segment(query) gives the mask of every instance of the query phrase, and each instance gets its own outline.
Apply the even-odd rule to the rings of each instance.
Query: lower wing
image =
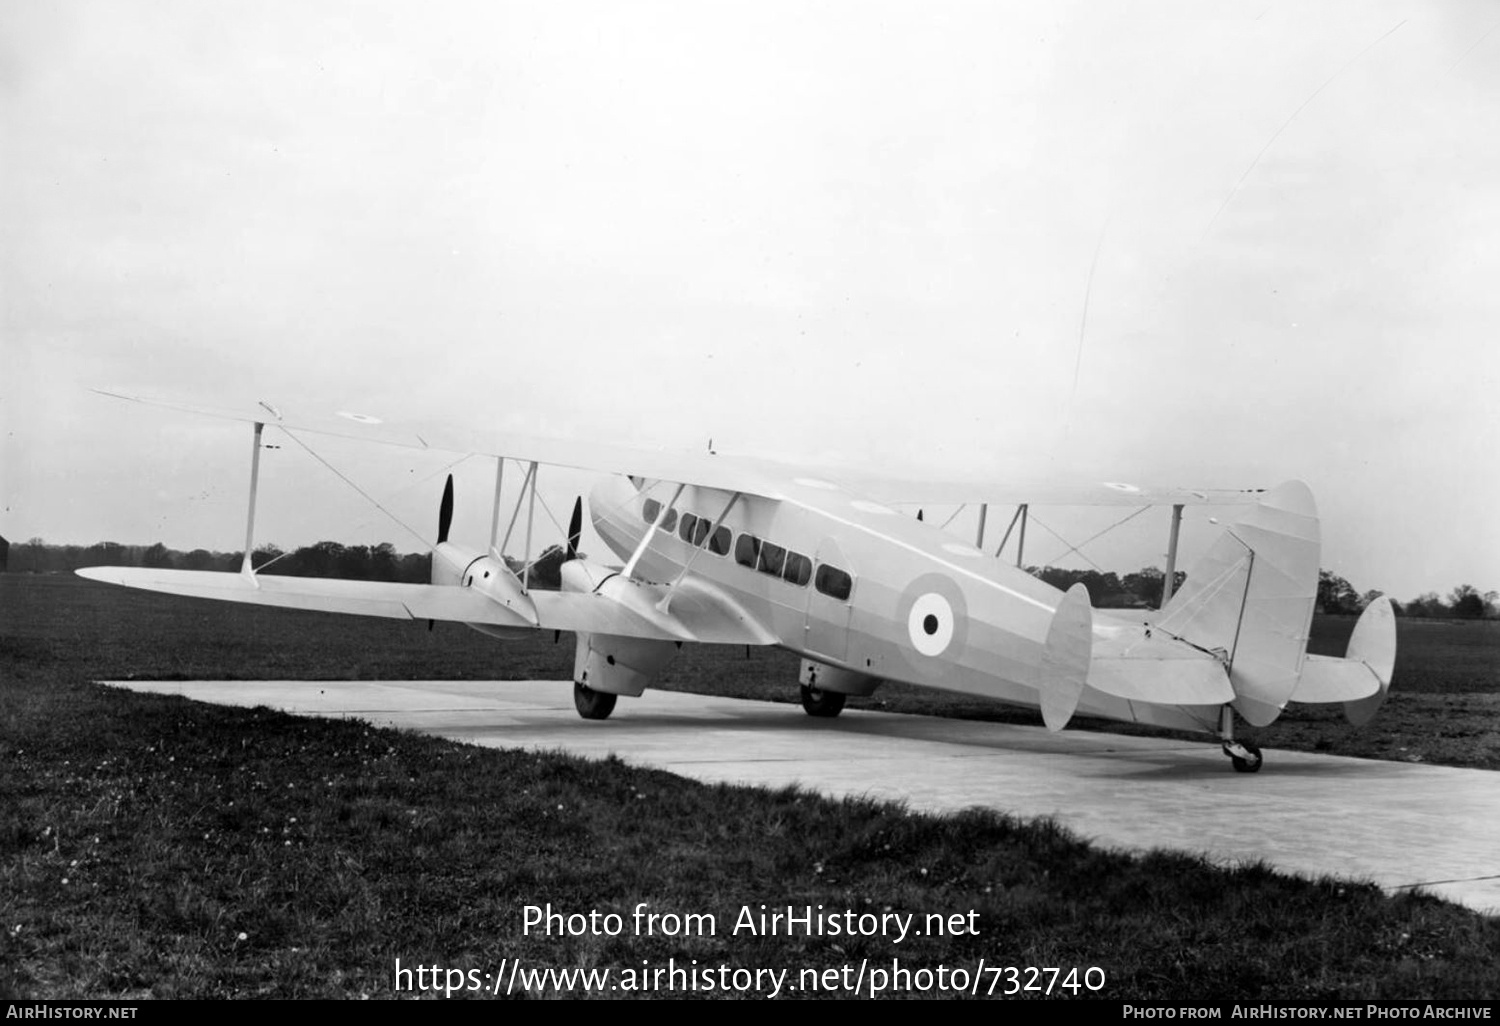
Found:
[[[737,609],[724,607],[712,594],[693,588],[674,600],[670,613],[657,613],[647,604],[657,596],[644,594],[639,604],[648,616],[611,597],[589,592],[531,592],[537,615],[535,622],[477,591],[460,586],[125,567],[90,567],[76,571],[82,577],[123,586],[183,596],[304,610],[415,620],[439,620],[502,628],[588,632],[653,640],[755,645],[769,645],[776,641],[767,631]],[[639,588],[660,588],[632,582]]]

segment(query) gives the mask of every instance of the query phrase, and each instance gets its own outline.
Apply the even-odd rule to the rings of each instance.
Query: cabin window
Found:
[[[847,572],[827,564],[820,564],[817,569],[815,581],[815,586],[820,593],[839,600],[848,600],[852,590],[852,578]]]
[[[758,568],[761,572],[780,577],[782,573],[785,558],[786,550],[782,547],[769,542],[761,542]]]
[[[698,518],[693,514],[689,512],[685,512],[680,517],[678,534],[682,541],[692,543]]]
[[[657,500],[648,498],[643,505],[643,519],[648,523],[654,523],[657,517],[660,512],[661,506]]]
[[[675,508],[669,508],[662,522],[661,529],[665,532],[672,533],[677,523],[678,514]]]
[[[713,526],[712,522],[706,518],[698,518],[695,527],[693,534],[693,544],[700,547],[704,545],[708,539]]]
[[[735,561],[741,565],[751,568],[756,568],[758,561],[760,541],[755,536],[748,534],[740,534],[737,539],[735,547]]]
[[[799,586],[806,586],[811,578],[812,572],[812,562],[808,557],[796,552],[788,552],[786,556],[783,579],[792,584]]]
[[[721,525],[714,533],[710,541],[709,549],[713,554],[722,556],[729,554],[731,543],[731,533],[729,529]]]

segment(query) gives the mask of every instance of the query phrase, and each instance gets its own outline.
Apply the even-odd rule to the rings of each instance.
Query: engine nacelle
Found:
[[[565,592],[592,593],[605,581],[619,574],[618,568],[613,568],[581,558],[577,558],[563,563],[560,568],[561,590]]]
[[[433,584],[471,588],[536,624],[538,618],[534,604],[522,587],[520,580],[503,561],[493,556],[450,543],[439,544],[433,554],[431,579]]]
[[[575,654],[574,682],[593,690],[610,694],[637,697],[656,679],[676,655],[681,646],[679,642],[579,632]]]
[[[867,696],[873,693],[881,682],[880,678],[829,665],[811,659],[803,658],[799,674],[799,684],[819,690],[854,696]]]

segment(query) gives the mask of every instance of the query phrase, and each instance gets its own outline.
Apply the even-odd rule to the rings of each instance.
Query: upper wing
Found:
[[[446,426],[409,428],[392,425],[375,416],[355,411],[318,412],[298,411],[263,401],[252,407],[213,407],[95,390],[117,398],[207,416],[273,425],[287,429],[363,440],[395,446],[515,458],[543,464],[693,484],[702,487],[751,493],[772,498],[783,498],[784,486],[778,474],[761,469],[760,462],[727,456],[544,437],[505,432],[460,432]]]
[[[798,492],[797,479],[813,475],[836,482],[849,491],[892,505],[1020,504],[1097,506],[1192,505],[1243,505],[1256,503],[1264,489],[1211,489],[1180,487],[1146,487],[1116,482],[1087,483],[1076,486],[1043,481],[1011,480],[1004,482],[902,480],[845,467],[792,464],[744,456],[624,446],[607,442],[571,440],[506,432],[458,431],[448,426],[407,428],[359,411],[296,411],[267,401],[244,407],[215,407],[99,390],[104,395],[191,413],[412,448],[509,457],[558,466],[692,484],[703,487],[785,500]]]
[[[1244,489],[1144,486],[1120,482],[1090,482],[1060,485],[1049,481],[1014,479],[999,483],[976,481],[897,481],[866,474],[841,472],[836,479],[849,488],[891,505],[980,505],[1012,506],[1024,504],[1042,506],[1248,505],[1258,502],[1265,488]]]

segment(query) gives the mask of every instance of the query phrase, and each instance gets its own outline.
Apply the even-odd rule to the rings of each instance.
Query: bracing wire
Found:
[[[942,524],[940,529],[945,529],[967,508],[967,504],[959,506]]]
[[[1124,517],[1094,534],[1077,545],[1072,547],[1059,558],[1064,558],[1071,553],[1079,551],[1083,546],[1087,545],[1134,518],[1152,508],[1150,505],[1141,507]]]
[[[384,498],[384,502],[389,502],[398,497],[404,495],[417,489],[436,478],[450,472],[463,463],[474,457],[475,454],[462,454],[442,467],[425,475],[416,481],[410,482],[386,494]],[[353,522],[353,527],[358,528],[368,523],[373,519],[366,515]]]
[[[1065,545],[1070,545],[1067,539],[1033,515],[1030,515],[1028,519],[1032,523],[1036,524],[1046,530]],[[1079,557],[1090,564],[1097,571],[1104,572],[1101,568],[1082,552],[1078,552]],[[1069,551],[1076,551],[1075,547]],[[1063,556],[1068,555],[1065,552]]]
[[[290,429],[282,426],[282,431],[314,458],[396,524],[416,538],[424,549],[435,554],[437,550],[435,545],[430,542],[420,533],[402,520],[340,470],[310,447]]]
[[[538,502],[542,505],[544,512],[552,523],[564,537],[565,540],[568,532],[558,520],[545,499],[539,491],[536,494]],[[538,556],[530,560],[528,565],[534,565],[539,561],[540,553]]]
[[[1113,530],[1152,508],[1148,505],[1140,507],[1126,516],[1102,529],[1076,545],[1070,543],[1058,533],[1040,521],[1033,515],[1029,519],[1037,523],[1067,545],[1068,549],[1055,558],[1060,560],[1075,552],[1097,570],[1105,572],[1081,551],[1082,548]]]

